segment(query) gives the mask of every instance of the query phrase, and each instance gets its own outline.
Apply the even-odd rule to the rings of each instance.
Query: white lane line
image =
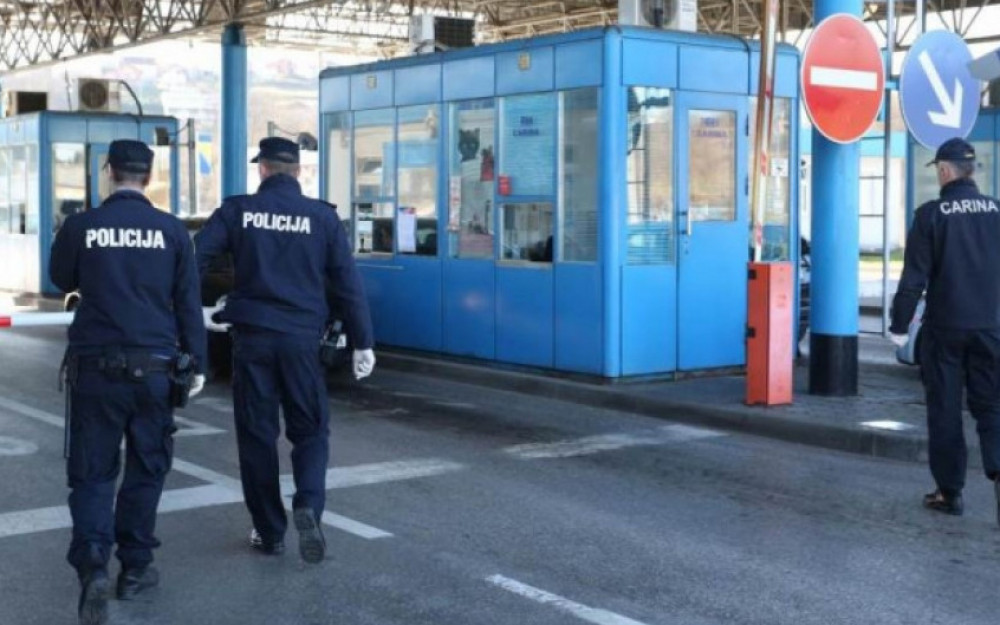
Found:
[[[813,66],[810,70],[810,83],[814,86],[838,88],[867,91],[876,91],[878,87],[878,76],[876,72],[817,66]]]
[[[228,476],[175,457],[172,463],[173,470],[210,483],[210,486],[198,488],[215,490],[200,490],[192,501],[209,501],[203,505],[218,505],[243,501],[241,481]],[[25,515],[34,526],[41,527],[38,531],[71,527],[72,523],[68,525],[60,524],[50,527],[54,523],[62,523],[69,518],[68,508],[60,507],[9,513],[0,516],[0,537],[4,536],[2,519],[9,515]],[[385,538],[393,535],[386,532],[340,515],[324,513],[323,522],[342,530],[365,539]],[[0,408],[4,408],[57,427],[63,428],[63,419],[13,400],[0,398]],[[174,496],[169,494],[192,489],[165,491],[161,500],[161,510],[166,511],[162,507],[164,500],[170,502]],[[10,524],[25,523],[21,518],[14,516]],[[190,505],[177,510],[201,507],[197,505]],[[282,477],[283,482],[291,476]]]
[[[609,611],[590,607],[577,603],[565,598],[500,575],[494,575],[486,579],[486,581],[508,591],[541,604],[549,606],[596,625],[644,625],[643,623]]]
[[[233,415],[234,411],[231,401],[222,398],[214,397],[202,397],[194,400],[195,404],[226,414]]]
[[[428,477],[459,471],[466,467],[461,464],[439,459],[421,459],[423,460],[396,461],[332,468],[328,469],[326,477],[327,489],[340,489]],[[283,494],[294,492],[294,479],[290,474],[281,477]]]
[[[227,432],[225,430],[183,417],[175,415],[174,420],[177,423],[186,427],[179,428],[175,435],[184,437],[191,436],[197,436],[219,434]]]
[[[475,409],[476,405],[469,403],[465,402],[449,401],[434,401],[430,404],[449,408],[466,409]]]
[[[4,436],[0,436],[0,456],[19,456],[30,455],[38,451],[37,445],[31,442]]]
[[[655,430],[636,433],[623,433],[600,435],[549,443],[536,443],[516,445],[502,449],[505,453],[523,460],[564,458],[587,455],[637,446],[662,445],[724,436],[722,432],[682,425],[669,425]]]

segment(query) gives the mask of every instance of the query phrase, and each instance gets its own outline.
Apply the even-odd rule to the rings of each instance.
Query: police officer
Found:
[[[257,194],[229,197],[194,238],[199,269],[204,273],[213,259],[227,252],[232,254],[236,282],[220,318],[233,326],[233,391],[241,476],[245,500],[253,521],[250,544],[258,552],[275,555],[283,553],[287,520],[281,494],[276,440],[279,434],[279,405],[283,410],[287,437],[294,447],[291,455],[296,491],[293,501],[293,518],[298,531],[300,556],[307,562],[318,563],[325,557],[325,540],[319,523],[325,506],[325,480],[329,451],[329,416],[325,382],[319,357],[319,341],[330,318],[325,292],[325,280],[330,286],[354,347],[353,364],[356,379],[369,375],[374,367],[373,338],[368,305],[345,233],[333,205],[303,196],[299,182],[299,145],[286,139],[273,137],[260,140],[259,153],[251,162],[257,163],[261,181]]]
[[[972,178],[975,168],[974,147],[957,137],[939,146],[934,161],[942,197],[918,207],[907,241],[904,270],[894,299],[891,330],[895,342],[902,345],[919,300],[926,288],[927,303],[919,352],[927,404],[930,468],[938,489],[924,498],[925,507],[955,516],[963,513],[962,493],[966,470],[966,449],[962,420],[963,384],[967,390],[968,406],[977,423],[985,476],[993,482],[997,501],[997,519],[1000,524],[1000,201],[981,194]]]
[[[66,363],[69,444],[68,473],[73,533],[67,560],[77,569],[82,588],[78,609],[81,624],[105,623],[110,589],[107,566],[113,544],[122,565],[116,587],[118,599],[128,599],[158,583],[158,573],[151,565],[154,549],[160,545],[154,534],[157,507],[172,458],[173,410],[171,381],[179,349],[193,356],[196,374],[192,387],[179,390],[192,395],[202,390],[206,340],[193,246],[182,222],[153,206],[143,193],[150,180],[153,152],[139,141],[120,140],[110,143],[105,170],[114,191],[98,208],[68,217],[51,247],[50,276],[54,284],[66,292],[79,290],[81,300],[70,329]],[[120,443],[125,437],[125,475],[116,496],[116,482],[120,467]]]

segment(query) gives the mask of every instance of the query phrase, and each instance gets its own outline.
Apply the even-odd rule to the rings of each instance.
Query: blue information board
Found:
[[[918,38],[904,60],[900,78],[900,101],[905,122],[914,139],[933,151],[948,139],[956,137],[965,138],[973,128],[980,106],[980,83],[971,75],[968,65],[973,58],[964,40],[954,33],[943,31],[932,31]]]

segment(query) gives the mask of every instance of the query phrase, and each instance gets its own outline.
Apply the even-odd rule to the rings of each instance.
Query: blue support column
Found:
[[[224,29],[222,39],[222,128],[221,147],[222,181],[221,189],[223,198],[233,195],[246,193],[247,175],[247,91],[247,50],[244,30],[242,24],[229,24]]]
[[[621,314],[622,300],[621,274],[622,270],[622,225],[626,211],[623,207],[626,172],[626,163],[622,155],[626,154],[625,121],[627,108],[625,91],[622,85],[621,67],[622,59],[622,38],[619,31],[611,29],[604,36],[604,77],[600,103],[601,137],[600,148],[605,166],[599,185],[600,209],[598,237],[602,272],[603,310],[603,353],[602,374],[607,377],[622,376],[622,318]]]
[[[813,129],[812,202],[812,283],[809,388],[811,394],[841,396],[856,395],[858,386],[858,349],[859,191],[860,143],[843,145],[832,142]],[[816,0],[814,4],[814,24],[837,12],[861,16],[862,0]]]

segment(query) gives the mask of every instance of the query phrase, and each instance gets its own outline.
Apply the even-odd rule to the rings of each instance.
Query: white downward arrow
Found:
[[[925,72],[939,102],[941,108],[941,112],[928,112],[931,122],[939,126],[958,129],[961,125],[961,118],[963,94],[963,88],[959,80],[955,78],[954,97],[950,96],[946,90],[942,80],[935,67],[927,51],[923,51],[919,56],[919,61]]]

